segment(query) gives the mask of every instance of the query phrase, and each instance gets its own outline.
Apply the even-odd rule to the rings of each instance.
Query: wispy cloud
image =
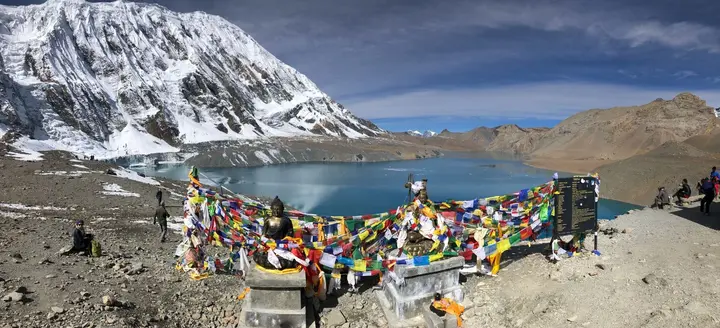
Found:
[[[416,91],[366,100],[351,101],[347,104],[359,115],[372,119],[402,117],[427,116],[465,116],[516,119],[533,118],[551,120],[563,119],[579,111],[590,109],[638,105],[648,103],[658,98],[671,99],[681,92],[691,91],[703,98],[712,106],[720,106],[720,90],[690,90],[654,89],[594,83],[546,82],[548,83],[526,84],[476,89],[433,90]]]
[[[683,70],[675,73],[672,75],[680,79],[684,79],[690,77],[699,75],[696,72],[688,70]]]

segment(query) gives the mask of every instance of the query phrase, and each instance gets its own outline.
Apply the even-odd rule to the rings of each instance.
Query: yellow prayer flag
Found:
[[[503,239],[498,243],[497,248],[498,252],[501,253],[506,251],[511,248],[510,247],[509,239]]]
[[[361,241],[366,239],[370,233],[368,230],[366,230],[364,231],[358,235],[358,237]]]
[[[436,261],[442,259],[443,257],[443,253],[439,253],[431,255],[429,257],[430,262]]]
[[[366,271],[366,261],[364,260],[355,260],[354,263],[352,270],[358,272],[362,272]]]

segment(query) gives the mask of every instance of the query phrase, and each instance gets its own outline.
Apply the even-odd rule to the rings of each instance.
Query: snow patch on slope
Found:
[[[142,177],[136,172],[130,170],[124,169],[114,169],[114,171],[118,177],[135,181],[151,185],[155,185],[157,186],[162,185],[157,181],[148,177]]]
[[[116,184],[103,184],[103,191],[100,191],[101,194],[108,195],[126,197],[139,197],[141,196],[137,193],[129,192],[125,190],[120,186]]]
[[[271,158],[262,151],[258,151],[260,150],[254,152],[254,155],[265,164],[273,164],[273,162]]]

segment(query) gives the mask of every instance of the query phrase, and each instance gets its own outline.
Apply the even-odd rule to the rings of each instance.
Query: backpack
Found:
[[[101,248],[101,244],[96,240],[92,240],[91,243],[91,253],[93,257],[100,257],[102,252]]]

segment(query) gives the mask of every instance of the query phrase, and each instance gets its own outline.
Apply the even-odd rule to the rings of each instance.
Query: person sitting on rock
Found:
[[[73,233],[73,244],[72,251],[76,252],[87,253],[91,251],[93,236],[92,234],[86,234],[84,227],[84,220],[78,220],[75,225],[75,229]]]
[[[690,187],[687,179],[683,179],[682,182],[680,189],[673,196],[677,198],[677,204],[681,204],[683,203],[682,198],[687,198],[691,196],[691,187]]]
[[[670,200],[668,194],[665,189],[664,187],[659,187],[657,196],[655,198],[655,204],[653,205],[659,209],[664,209],[664,205],[670,204]]]

